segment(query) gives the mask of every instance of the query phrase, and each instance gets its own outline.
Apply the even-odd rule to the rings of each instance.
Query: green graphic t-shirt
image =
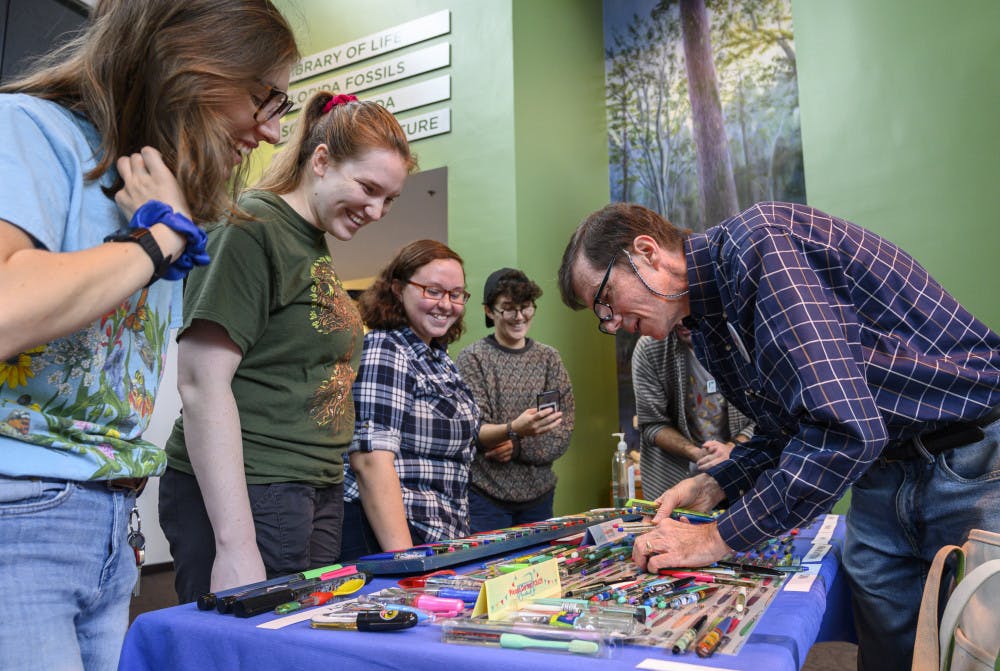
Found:
[[[361,315],[334,272],[322,232],[301,217],[277,195],[262,191],[251,191],[241,199],[240,204],[256,221],[214,225],[209,231],[208,250],[213,260],[209,266],[193,270],[186,281],[184,297],[184,329],[197,318],[219,323],[243,352],[243,358],[231,383],[240,416],[247,483],[298,482],[322,487],[343,482],[343,455],[353,436],[354,408],[351,390],[361,353],[363,334]],[[183,440],[183,414],[176,422],[167,446],[168,466],[189,474],[193,472]]]

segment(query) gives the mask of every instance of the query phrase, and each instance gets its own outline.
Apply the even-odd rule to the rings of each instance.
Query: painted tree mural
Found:
[[[612,201],[637,202],[658,211],[680,227],[701,231],[763,199],[806,203],[790,0],[605,0],[606,97]],[[616,338],[621,427],[633,447],[639,441],[632,427],[634,407],[630,362],[636,336],[620,332]]]
[[[799,127],[794,44],[789,0],[606,0],[604,13],[628,20],[606,21],[606,84],[612,200],[639,202],[660,212],[676,224],[701,231],[759,200],[806,201]]]

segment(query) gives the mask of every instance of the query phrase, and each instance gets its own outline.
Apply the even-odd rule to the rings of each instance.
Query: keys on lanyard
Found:
[[[137,577],[132,596],[136,597],[140,595],[141,573],[141,568],[145,561],[145,539],[141,529],[141,518],[139,512],[138,507],[134,506],[130,513],[129,524],[129,530],[127,538],[128,545],[132,548],[135,558],[137,569]]]

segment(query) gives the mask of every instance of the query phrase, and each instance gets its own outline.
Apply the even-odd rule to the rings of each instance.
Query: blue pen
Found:
[[[438,595],[444,598],[459,598],[464,602],[474,604],[478,599],[480,592],[472,590],[463,590],[448,588],[442,588]]]
[[[391,608],[392,610],[409,612],[416,615],[418,624],[421,624],[425,622],[433,622],[435,617],[434,614],[413,606],[402,604],[392,604]]]

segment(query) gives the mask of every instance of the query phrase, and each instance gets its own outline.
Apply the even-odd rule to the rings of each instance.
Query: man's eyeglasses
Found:
[[[592,308],[599,321],[598,327],[601,332],[610,335],[614,335],[614,332],[606,330],[606,324],[614,319],[614,311],[610,304],[603,302],[599,300],[605,288],[610,277],[611,271],[617,259],[617,252],[612,256],[602,280],[594,296]]]
[[[529,320],[533,317],[536,307],[535,305],[528,305],[518,308],[507,308],[503,309],[495,307],[490,308],[494,313],[500,315],[505,319],[510,321],[515,320],[519,312],[524,320]]]
[[[614,319],[614,312],[610,304],[603,302],[599,300],[610,277],[611,271],[617,259],[618,251],[612,257],[605,274],[595,294],[593,304],[593,310],[600,321],[598,327],[602,333],[612,335],[616,332],[606,330],[606,325]],[[688,295],[689,290],[673,293],[662,292],[652,287],[641,274],[630,254],[625,248],[620,252],[625,254],[633,272],[648,292],[657,296],[671,300],[676,300]]]
[[[429,299],[436,301],[441,301],[446,295],[453,304],[464,305],[471,296],[469,292],[462,289],[456,289],[449,291],[437,286],[431,285],[425,285],[412,281],[406,282],[421,289],[423,297]]]
[[[272,86],[269,86],[268,94],[262,99],[250,92],[250,96],[257,108],[253,116],[255,122],[259,124],[265,123],[273,118],[283,116],[294,106],[294,101],[289,98],[288,93]],[[264,86],[268,85],[262,82]]]

